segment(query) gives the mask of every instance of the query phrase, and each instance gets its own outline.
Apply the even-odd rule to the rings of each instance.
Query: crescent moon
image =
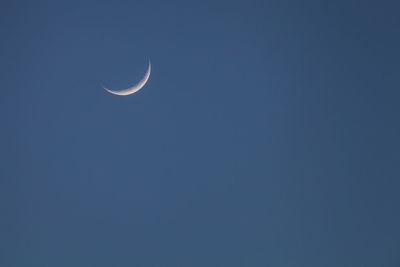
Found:
[[[124,96],[132,94],[140,90],[145,85],[148,80],[150,76],[151,68],[151,64],[149,60],[149,63],[147,71],[145,75],[140,82],[133,86],[129,88],[117,91],[111,90],[104,87],[105,90],[110,93],[115,95]]]

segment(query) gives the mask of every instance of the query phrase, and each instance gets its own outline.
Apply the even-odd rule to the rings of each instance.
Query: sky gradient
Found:
[[[0,134],[0,265],[10,267],[196,266],[351,267],[400,266],[400,153],[400,82],[399,77],[400,65],[399,4],[395,1],[160,1],[1,1],[0,6],[1,61]],[[102,85],[116,90],[126,88],[140,81],[150,59],[152,64],[151,76],[143,89],[130,96],[116,96],[106,92]]]

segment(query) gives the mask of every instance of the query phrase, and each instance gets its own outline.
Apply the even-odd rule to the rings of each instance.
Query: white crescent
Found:
[[[117,91],[115,91],[108,89],[104,87],[105,90],[112,94],[117,95],[124,96],[132,94],[138,91],[145,85],[148,80],[150,76],[151,68],[151,64],[149,60],[149,62],[148,69],[145,75],[139,83],[129,88]]]

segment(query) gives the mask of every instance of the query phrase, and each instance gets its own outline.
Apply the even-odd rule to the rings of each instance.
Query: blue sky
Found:
[[[1,70],[2,93],[0,98],[1,140],[0,161],[0,265],[12,267],[35,266],[304,266],[398,266],[400,262],[399,166],[400,132],[399,82],[400,52],[398,4],[393,1],[213,1],[4,1],[0,4]],[[102,85],[121,90],[138,82],[146,71],[148,60],[152,61],[152,72],[146,87],[132,96],[120,97],[104,92]]]

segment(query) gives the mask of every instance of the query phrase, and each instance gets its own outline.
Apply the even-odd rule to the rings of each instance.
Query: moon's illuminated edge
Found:
[[[151,63],[149,59],[149,62],[148,69],[142,80],[137,84],[129,88],[117,91],[111,90],[107,88],[104,87],[105,90],[110,93],[115,95],[124,96],[132,94],[140,90],[145,85],[148,80],[150,76],[151,70]]]

